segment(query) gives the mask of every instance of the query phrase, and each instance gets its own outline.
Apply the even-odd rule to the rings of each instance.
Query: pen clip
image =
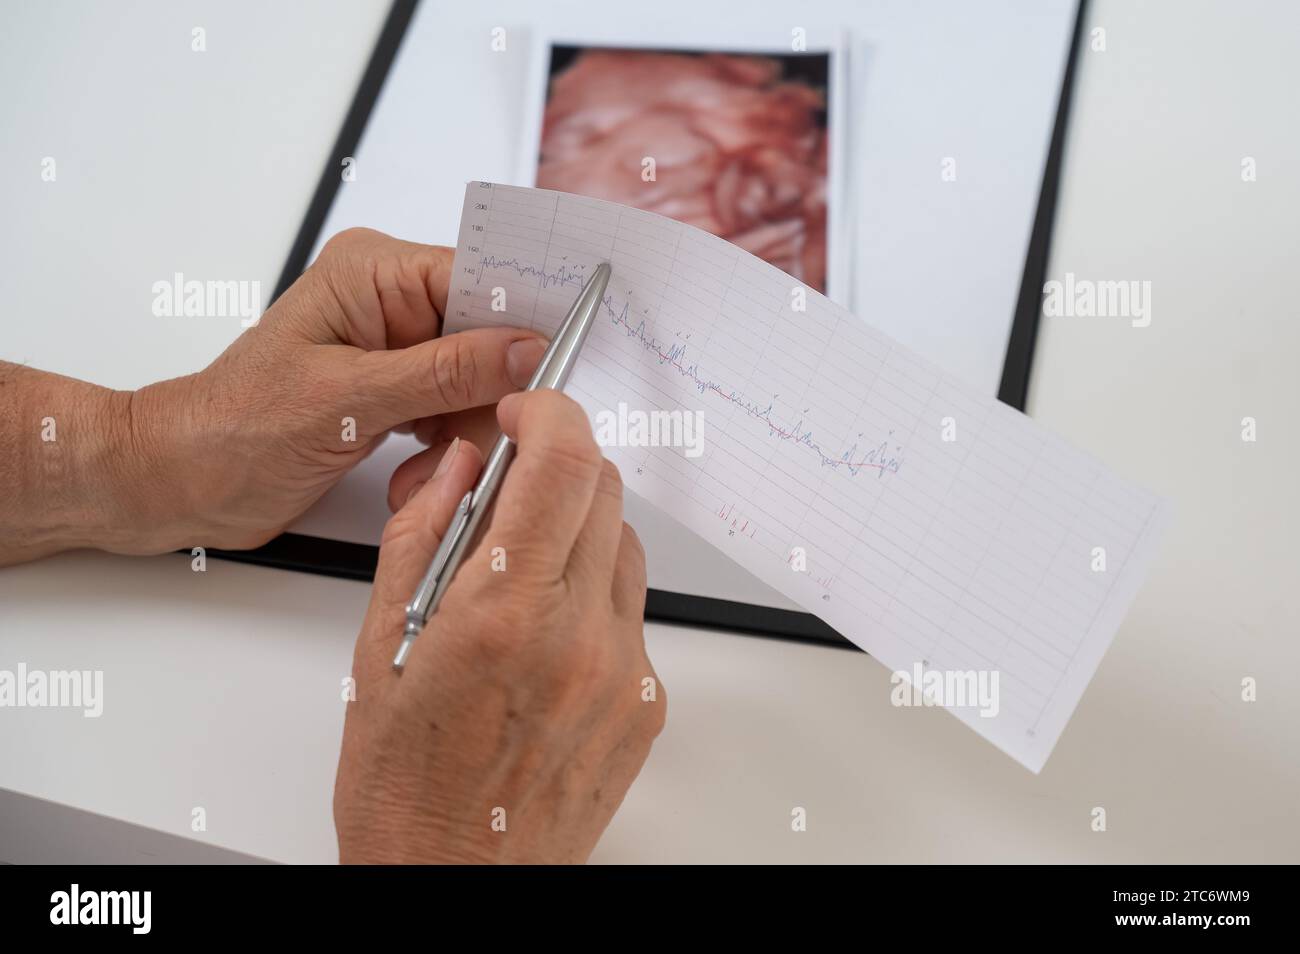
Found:
[[[469,522],[473,506],[473,490],[466,493],[459,503],[447,530],[436,551],[430,569],[430,574],[435,584],[433,592],[435,593],[445,571],[451,554]],[[425,608],[424,622],[426,622],[434,607],[430,605]]]

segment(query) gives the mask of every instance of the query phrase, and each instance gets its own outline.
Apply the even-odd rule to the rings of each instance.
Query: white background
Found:
[[[1300,860],[1300,690],[1295,423],[1300,416],[1294,286],[1300,133],[1292,118],[1300,13],[1291,3],[1102,3],[1088,19],[1106,30],[1106,52],[1084,52],[1053,258],[1054,275],[1152,281],[1153,324],[1141,330],[1116,321],[1048,320],[1040,336],[1030,408],[1034,416],[1176,503],[1176,521],[1153,573],[1041,777],[1032,776],[941,711],[891,708],[887,672],[862,654],[660,626],[647,627],[649,650],[672,695],[669,725],[595,856],[596,860],[1159,861]],[[229,324],[154,320],[150,284],[178,270],[199,277],[260,278],[269,294],[385,12],[379,4],[28,4],[9,13],[0,47],[0,355],[123,388],[202,366],[235,334]],[[335,857],[329,801],[343,710],[337,694],[366,601],[365,585],[216,562],[201,576],[179,555],[143,560],[77,553],[0,572],[0,667],[104,668],[107,712],[97,721],[55,710],[0,710],[0,788],[279,861],[328,861]],[[87,858],[111,823],[34,831],[28,815],[0,811],[0,861]],[[436,124],[455,88],[430,94],[429,121]],[[1259,442],[1239,441],[1242,416],[1258,417]],[[941,284],[954,263],[936,257],[923,274]],[[192,26],[208,28],[208,53],[189,51]],[[1240,702],[1242,677],[1259,679],[1259,702]],[[809,810],[809,831],[789,832],[793,806]],[[192,807],[208,810],[208,832],[189,833]],[[58,182],[40,182],[42,157],[57,157]],[[1089,831],[1092,807],[1107,808],[1109,831]],[[1260,180],[1241,182],[1241,157],[1256,157]]]

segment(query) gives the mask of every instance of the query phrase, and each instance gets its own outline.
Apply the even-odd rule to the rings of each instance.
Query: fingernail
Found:
[[[527,386],[547,347],[547,342],[539,338],[531,338],[517,341],[511,344],[507,351],[507,374],[511,382],[519,389]]]
[[[437,479],[443,475],[449,468],[458,450],[460,439],[458,436],[453,441],[444,454],[433,475],[432,479]]]

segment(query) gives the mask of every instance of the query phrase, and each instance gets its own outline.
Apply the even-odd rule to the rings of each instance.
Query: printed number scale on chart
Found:
[[[895,670],[990,671],[1001,675],[997,717],[982,718],[976,705],[949,707],[954,714],[1035,771],[1042,767],[1135,593],[1164,517],[1164,505],[1006,406],[972,391],[771,265],[699,229],[613,203],[548,191],[471,182],[467,190],[450,296],[448,329],[513,324],[553,333],[594,265],[607,259],[614,268],[600,317],[566,390],[593,416],[618,410],[700,412],[704,453],[693,458],[674,447],[606,447],[628,486]],[[1106,571],[1093,571],[1096,547],[1105,548]]]

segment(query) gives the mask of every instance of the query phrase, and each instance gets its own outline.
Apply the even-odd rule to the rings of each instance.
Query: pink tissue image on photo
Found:
[[[749,54],[691,54],[626,50],[585,50],[553,78],[543,120],[537,186],[619,202],[697,226],[744,248],[818,291],[826,291],[827,133],[819,118],[826,109],[824,92],[801,80],[784,79],[779,59]],[[644,158],[654,159],[654,182],[643,178]]]

